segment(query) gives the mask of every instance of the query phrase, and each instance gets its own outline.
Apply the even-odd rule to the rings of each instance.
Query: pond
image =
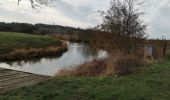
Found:
[[[91,50],[87,44],[77,43],[68,43],[68,51],[64,53],[59,57],[58,56],[54,57],[45,58],[37,59],[26,60],[11,62],[4,62],[0,63],[0,67],[3,68],[15,70],[26,72],[43,75],[52,76],[56,75],[57,72],[61,69],[70,67],[74,67],[87,62],[91,61],[95,59],[100,59],[104,58],[108,56],[108,53],[105,51],[101,50],[97,52]]]

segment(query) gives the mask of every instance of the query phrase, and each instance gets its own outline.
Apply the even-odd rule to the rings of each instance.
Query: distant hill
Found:
[[[36,24],[22,23],[13,22],[11,23],[0,22],[0,31],[9,32],[21,32],[35,34],[53,34],[51,33],[60,34],[70,34],[71,32],[73,33],[74,31],[74,33],[86,31],[84,29],[76,28],[67,26],[55,25],[42,24],[40,23]]]
[[[5,32],[14,32],[25,33],[34,34],[47,35],[52,34],[50,35],[61,36],[61,37],[65,36],[69,37],[70,41],[72,40],[73,41],[89,42],[92,38],[92,34],[93,32],[91,30],[87,29],[76,28],[67,26],[55,25],[42,24],[40,23],[36,24],[22,23],[18,23],[14,22],[10,23],[0,22],[0,31]]]

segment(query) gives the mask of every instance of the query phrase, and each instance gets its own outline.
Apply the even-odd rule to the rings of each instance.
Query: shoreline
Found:
[[[61,55],[68,50],[68,46],[66,42],[64,41],[62,41],[62,45],[58,47],[51,46],[44,48],[32,48],[24,49],[26,48],[19,49],[15,49],[15,50],[10,52],[7,54],[0,55],[0,62],[12,61],[16,61],[29,59],[36,58],[40,58],[48,56],[57,56]]]

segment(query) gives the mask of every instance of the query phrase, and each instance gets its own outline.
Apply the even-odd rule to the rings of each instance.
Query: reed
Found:
[[[136,57],[132,55],[126,55],[122,53],[115,53],[117,54],[113,54],[109,57],[103,60],[95,60],[91,62],[86,63],[76,67],[72,68],[65,68],[60,70],[57,74],[57,76],[111,76],[115,75],[120,76],[130,74],[136,71],[141,65],[142,67],[144,62],[138,59],[136,59]]]
[[[67,44],[64,43],[62,46],[58,47],[52,47],[52,46],[44,48],[32,48],[18,49],[14,49],[16,50],[9,52],[11,53],[5,54],[0,56],[0,61],[10,61],[21,60],[31,58],[38,58],[46,56],[54,56],[59,55],[66,51],[67,51]]]

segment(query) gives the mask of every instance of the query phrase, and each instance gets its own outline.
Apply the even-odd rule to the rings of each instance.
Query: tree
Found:
[[[146,27],[146,26],[143,22],[141,18],[141,17],[143,14],[143,12],[140,12],[137,8],[134,0],[112,0],[111,3],[111,5],[108,11],[107,12],[101,11],[100,12],[103,19],[103,23],[97,28],[100,29],[102,31],[107,32],[105,33],[110,34],[110,39],[112,39],[111,45],[109,46],[114,46],[116,49],[123,50],[130,52],[134,51],[138,41],[146,37],[146,31],[145,33]],[[107,38],[105,43],[107,43],[108,39]],[[101,45],[103,45],[102,43]]]
[[[49,3],[54,1],[52,0],[29,0],[31,4],[32,8],[35,8],[43,6],[48,6]],[[23,0],[18,0],[18,6],[20,2],[21,1]]]

